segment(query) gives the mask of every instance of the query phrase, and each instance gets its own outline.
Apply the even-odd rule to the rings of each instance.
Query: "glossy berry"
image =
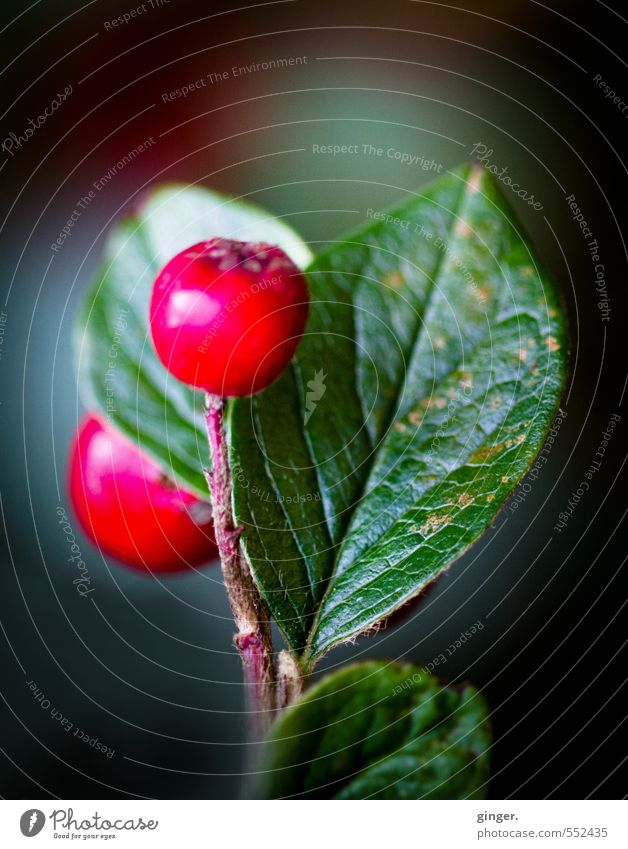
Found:
[[[291,360],[304,329],[307,317],[309,295],[304,277],[286,254],[278,247],[262,243],[248,243],[224,239],[214,239],[193,246],[175,256],[160,272],[154,284],[150,308],[150,323],[153,340],[158,356],[171,373],[181,381],[220,396],[244,396],[263,389],[279,376]]]
[[[80,427],[72,443],[69,472],[70,497],[76,514],[85,533],[103,552],[134,568],[158,573],[180,571],[204,564],[216,556],[210,505],[165,479],[157,465],[124,436],[113,430],[105,428],[98,418],[88,414]]]

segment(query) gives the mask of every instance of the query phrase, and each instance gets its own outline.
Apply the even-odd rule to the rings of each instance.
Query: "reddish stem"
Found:
[[[212,466],[206,474],[211,494],[216,541],[219,550],[226,589],[237,630],[234,642],[242,660],[254,735],[259,740],[271,724],[275,710],[275,676],[270,619],[267,609],[253,580],[240,545],[241,528],[235,527],[231,502],[231,480],[224,426],[224,399],[218,396],[207,394],[205,416]]]

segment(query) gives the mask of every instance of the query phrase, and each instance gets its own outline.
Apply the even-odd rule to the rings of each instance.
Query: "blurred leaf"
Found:
[[[488,781],[490,736],[486,705],[480,694],[472,686],[443,687],[421,668],[379,661],[373,661],[350,666],[328,676],[310,690],[300,702],[285,711],[272,728],[264,748],[257,793],[262,798],[296,797],[350,799],[483,799]]]

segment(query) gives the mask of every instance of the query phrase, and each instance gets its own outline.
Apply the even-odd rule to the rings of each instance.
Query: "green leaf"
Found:
[[[289,227],[259,208],[199,187],[167,184],[150,191],[132,213],[113,228],[106,243],[103,267],[78,319],[75,331],[75,351],[80,390],[84,405],[105,415],[113,425],[133,439],[162,466],[164,472],[186,488],[206,498],[208,489],[201,468],[209,463],[207,444],[202,418],[202,394],[189,389],[170,376],[154,352],[148,329],[148,308],[152,284],[158,270],[175,254],[191,244],[217,236],[279,244],[300,265],[306,265],[311,256],[307,247]]]
[[[257,793],[262,798],[297,797],[351,799],[478,799],[484,797],[489,770],[488,755],[490,736],[486,705],[480,694],[471,686],[443,687],[422,668],[379,661],[373,661],[347,667],[325,678],[310,690],[301,701],[286,710],[272,728],[264,748]]]
[[[565,377],[566,331],[557,293],[514,221],[513,214],[488,171],[466,165],[446,175],[386,214],[372,215],[367,226],[320,254],[308,270],[312,301],[309,324],[291,369],[263,393],[231,404],[229,418],[230,461],[235,470],[234,509],[254,577],[289,644],[307,669],[331,647],[367,631],[415,596],[477,540],[496,515],[539,451],[556,409]]]

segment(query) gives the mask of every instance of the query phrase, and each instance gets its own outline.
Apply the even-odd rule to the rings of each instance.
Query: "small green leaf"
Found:
[[[306,265],[311,256],[307,247],[289,227],[259,208],[199,187],[167,184],[149,192],[133,213],[114,227],[107,240],[103,267],[78,319],[75,331],[75,351],[80,391],[86,408],[103,413],[113,425],[136,441],[179,484],[205,498],[208,490],[202,470],[209,462],[206,437],[202,419],[202,394],[189,389],[170,376],[155,354],[148,331],[148,308],[152,284],[158,270],[175,254],[193,243],[219,236],[243,240],[267,241],[279,245],[300,265]]]
[[[296,797],[350,799],[477,799],[484,798],[489,769],[488,756],[490,736],[486,705],[481,695],[471,686],[443,687],[422,668],[379,661],[372,661],[347,667],[323,679],[296,704],[285,711],[272,728],[264,749],[257,793],[262,798]]]
[[[439,180],[318,256],[308,270],[312,301],[309,324],[291,369],[263,393],[231,404],[229,427],[236,521],[244,527],[243,542],[255,579],[289,644],[307,669],[332,646],[368,630],[416,595],[474,542],[492,521],[539,451],[556,409],[564,382],[567,343],[564,321],[556,291],[520,231],[496,181],[483,169],[464,165]]]

